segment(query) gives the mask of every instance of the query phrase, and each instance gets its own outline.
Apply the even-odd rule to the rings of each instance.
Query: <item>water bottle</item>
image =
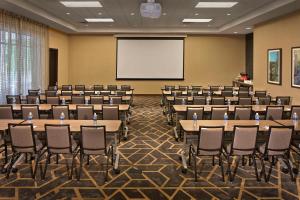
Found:
[[[206,104],[209,105],[210,105],[210,99],[208,98],[206,98]]]
[[[278,99],[277,101],[277,105],[281,105],[281,99]]]
[[[97,123],[97,115],[98,114],[94,113],[93,118],[94,125],[98,124]]]
[[[257,123],[259,122],[260,118],[259,114],[257,112],[255,115],[255,119]]]
[[[193,127],[196,128],[197,128],[197,121],[198,117],[197,119],[197,113],[194,113],[192,117],[193,121]]]
[[[60,120],[64,120],[65,119],[65,115],[63,111],[60,115]]]
[[[37,96],[36,100],[36,104],[39,104],[39,98]]]
[[[260,99],[256,98],[256,105],[259,105],[259,100]]]
[[[229,105],[231,105],[231,100],[229,98],[227,101],[228,106]]]
[[[88,99],[85,99],[85,104],[88,105],[89,101],[88,103]]]
[[[228,120],[228,116],[227,112],[225,112],[224,117],[224,121],[227,121]]]
[[[185,99],[183,97],[182,101],[182,105],[185,105]]]
[[[208,92],[208,96],[211,96],[211,91],[209,90]]]
[[[113,103],[113,99],[111,97],[109,101],[110,105],[114,104]]]
[[[296,112],[294,112],[292,116],[293,121],[298,121],[298,116]]]
[[[66,103],[65,98],[63,98],[62,101],[62,105],[65,105]]]
[[[27,117],[30,122],[33,118],[32,112],[29,112],[28,117]]]
[[[15,104],[16,104],[16,98],[14,97],[12,97],[12,103]]]

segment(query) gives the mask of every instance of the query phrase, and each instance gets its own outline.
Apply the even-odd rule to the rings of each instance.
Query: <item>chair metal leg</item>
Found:
[[[270,163],[270,166],[269,171],[266,178],[266,182],[268,182],[270,178],[272,172],[273,166],[273,158],[272,156],[272,161],[268,162]],[[275,163],[274,164],[275,166]]]
[[[104,156],[106,157],[106,169],[105,182],[109,181],[108,180],[108,172],[109,160],[109,156],[108,155]]]
[[[262,168],[260,174],[260,180],[264,174],[265,183],[266,182],[267,182],[266,172],[265,169],[264,157],[262,154],[261,160],[260,158]]]
[[[233,172],[232,176],[230,177],[230,181],[233,182],[235,177],[235,175],[236,175],[240,160],[240,158],[239,156],[236,162],[236,165]]]
[[[69,179],[72,179],[73,175],[73,171],[75,166],[76,168],[75,159],[75,158],[77,154],[75,152],[73,156],[72,157],[72,159],[71,167],[70,171],[71,169]]]
[[[194,153],[193,155],[194,161],[194,172],[195,178],[195,182],[197,182],[197,157]]]
[[[223,156],[219,155],[219,164],[221,168],[222,177],[222,181],[225,182],[224,168],[223,165],[222,157]]]
[[[87,155],[87,165],[89,165],[90,155]]]
[[[257,181],[260,182],[261,180],[258,174],[257,163],[256,165],[255,155],[252,155],[251,158],[253,161],[253,163],[255,171]],[[249,163],[250,161],[250,156],[249,158]]]
[[[285,159],[286,160],[286,164],[288,168],[291,178],[291,181],[295,182],[295,179],[292,169],[289,158],[288,159],[288,155]]]
[[[245,166],[245,156],[242,156],[242,166]]]
[[[212,165],[215,166],[215,156],[212,156]]]
[[[7,144],[5,144],[4,147],[5,161],[5,165],[8,161],[8,157]]]
[[[47,156],[44,170],[42,177],[43,181],[45,178],[45,177],[48,165],[50,162],[51,156],[50,152]]]
[[[9,163],[8,164],[6,173],[6,177],[8,180],[11,170],[11,169],[14,163],[17,159],[19,157],[18,154],[13,153],[12,157],[11,158]]]
[[[56,154],[56,164],[58,164],[59,160],[59,154]]]
[[[192,149],[192,145],[190,145],[189,150],[189,158],[188,163],[190,167],[191,164],[191,159]]]
[[[77,178],[78,182],[79,181],[81,176],[82,170],[83,160],[84,156],[81,152],[80,155],[80,163],[79,170]]]

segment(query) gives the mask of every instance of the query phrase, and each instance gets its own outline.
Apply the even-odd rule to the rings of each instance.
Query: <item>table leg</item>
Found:
[[[186,158],[187,160],[186,155],[187,143],[186,132],[184,132],[183,143],[181,153],[182,168],[182,172],[185,173],[187,172],[187,162]]]
[[[115,133],[114,141],[114,145],[113,143],[114,149],[113,147],[114,151],[113,153],[114,155],[114,159],[115,157],[113,169],[115,173],[119,173],[120,172],[119,167],[119,158],[118,143],[118,132]]]

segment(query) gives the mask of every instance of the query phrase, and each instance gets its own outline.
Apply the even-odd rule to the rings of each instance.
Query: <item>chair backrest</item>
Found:
[[[117,89],[117,85],[108,85],[107,88],[107,90],[112,91],[116,91]]]
[[[214,91],[219,91],[220,87],[218,86],[210,86],[210,90],[213,92]]]
[[[52,105],[52,118],[55,119],[60,119],[61,113],[64,113],[65,119],[69,119],[69,106],[67,105]]]
[[[119,120],[119,106],[117,105],[103,105],[102,110],[102,119],[105,120]]]
[[[36,147],[33,132],[33,128],[32,124],[8,124],[9,131],[11,142],[12,150],[15,152],[28,152],[32,153],[36,152]]]
[[[85,102],[85,96],[72,95],[72,104],[84,104]]]
[[[224,91],[233,91],[233,86],[224,86]]]
[[[176,96],[174,100],[174,105],[187,105],[188,103],[188,97],[178,96]]]
[[[121,90],[126,91],[130,91],[131,90],[131,86],[129,85],[121,85]]]
[[[248,91],[240,90],[239,89],[238,96],[241,97],[249,97],[249,92]]]
[[[7,104],[13,104],[15,100],[16,105],[17,104],[20,104],[21,103],[21,99],[20,95],[6,95]]]
[[[266,119],[269,120],[281,120],[283,115],[284,107],[285,106],[267,106],[266,109]]]
[[[72,91],[72,85],[62,85],[62,89],[60,90],[65,91]]]
[[[170,91],[175,90],[175,86],[165,85],[165,89],[166,91]]]
[[[245,91],[249,92],[249,87],[245,87],[241,86],[240,88],[239,86],[239,91]]]
[[[257,97],[266,97],[267,95],[267,91],[255,91],[255,92],[254,96]]]
[[[225,98],[223,97],[212,97],[211,104],[214,105],[225,105]]]
[[[252,105],[252,98],[250,97],[239,97],[238,101],[238,105]]]
[[[57,91],[55,90],[45,90],[45,96],[48,97],[53,97],[57,96]]]
[[[90,96],[95,94],[95,91],[91,90],[86,91],[88,90],[86,90],[84,93],[85,96]]]
[[[228,107],[212,107],[211,118],[211,120],[220,120],[224,119],[224,114],[227,113],[228,113]]]
[[[28,91],[28,95],[34,96],[38,96],[40,91],[41,90],[37,89],[32,90],[34,89],[29,89]]]
[[[104,90],[104,86],[102,85],[94,85],[93,88],[94,91],[103,91]]]
[[[111,103],[114,104],[122,104],[122,96],[110,96],[109,98]]]
[[[103,104],[104,102],[104,98],[105,97],[96,95],[92,95],[91,94],[90,99],[91,104]]]
[[[46,103],[49,104],[59,104],[60,100],[59,96],[47,96],[46,99]]]
[[[71,140],[70,129],[69,125],[63,124],[56,124],[58,125],[50,124],[45,124],[46,137],[46,141],[48,152],[53,153],[63,153],[61,154],[67,153],[71,153],[72,151],[72,144]]]
[[[101,91],[100,94],[104,96],[108,96],[111,95],[111,91]]]
[[[189,86],[179,86],[179,90],[182,91],[187,91],[189,88]]]
[[[124,90],[117,90],[116,93],[116,95],[121,96],[126,96],[126,91]]]
[[[81,151],[85,154],[92,154],[97,152],[98,151],[103,150],[105,153],[106,149],[106,131],[105,126],[81,126],[80,141]]]
[[[291,97],[289,96],[277,96],[276,99],[276,104],[280,98],[281,104],[282,105],[289,105],[290,103],[290,101]]]
[[[85,85],[75,85],[75,90],[78,91],[85,91]]]
[[[300,106],[292,106],[291,109],[291,119],[294,113],[296,113],[299,119],[300,117]]]
[[[200,86],[191,86],[192,88],[192,90],[197,91],[201,91],[202,87]]]
[[[187,107],[186,114],[186,119],[188,120],[192,120],[193,118],[194,113],[198,114],[197,115],[197,120],[201,120],[203,119],[204,107]]]
[[[93,119],[94,109],[92,105],[77,105],[77,119],[80,120],[91,120]]]
[[[182,91],[175,90],[173,91],[172,92],[172,96],[177,97],[178,96],[182,96]]]
[[[234,119],[237,120],[249,120],[251,119],[251,115],[252,107],[237,107],[236,105],[234,113]]]
[[[239,152],[241,151],[245,153],[250,154],[254,153],[254,152],[256,148],[256,141],[258,130],[258,126],[234,126],[234,136],[232,145],[231,152],[235,153],[235,151]]]
[[[12,105],[0,105],[0,119],[13,119],[13,109]]]
[[[222,90],[221,94],[222,94],[223,97],[229,97],[233,96],[233,90],[226,89],[228,90]]]
[[[200,127],[198,137],[197,154],[199,154],[200,150],[209,151],[218,151],[221,153],[223,141],[224,130],[224,126],[208,127],[203,127]]]
[[[258,97],[259,104],[262,105],[270,105],[271,100],[270,96],[266,96],[264,97]]]
[[[193,104],[196,105],[205,105],[206,103],[206,97],[204,96],[197,96],[195,97],[194,95],[193,100]]]
[[[72,96],[72,90],[68,91],[66,90],[62,90],[61,93],[62,96]]]
[[[269,129],[269,138],[268,142],[266,146],[267,153],[282,154],[286,152],[283,152],[289,150],[292,136],[294,129],[294,127],[292,126],[271,126]]]
[[[28,118],[29,113],[31,112],[32,114],[32,119],[40,119],[39,110],[39,106],[37,105],[21,105],[22,116],[24,120],[27,120]]]
[[[27,104],[36,104],[38,98],[38,102],[40,102],[40,96],[32,95],[28,95],[26,96]]]

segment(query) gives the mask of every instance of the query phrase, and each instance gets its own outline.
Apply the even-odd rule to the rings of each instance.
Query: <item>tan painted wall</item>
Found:
[[[293,96],[295,100],[300,101],[300,89],[294,88],[291,87],[291,47],[300,46],[300,12],[296,12],[282,18],[265,23],[255,27],[254,32],[254,83],[256,88],[267,89],[273,95],[284,95]],[[282,48],[282,86],[267,84],[267,49],[271,49],[273,48]]]
[[[69,75],[68,77],[69,71],[69,37],[67,34],[57,31],[53,29],[49,29],[49,48],[54,48],[58,49],[58,84],[60,85],[64,84],[68,84],[69,80]]]
[[[133,86],[136,94],[160,94],[160,88],[166,84],[183,85],[189,85],[193,84],[198,85],[222,85],[231,84],[232,80],[236,77],[239,72],[244,71],[245,61],[245,45],[244,36],[190,36],[185,39],[185,81],[115,81],[116,71],[116,40],[113,36],[85,35],[74,35],[69,37],[69,84],[84,84],[88,85],[99,84],[129,84]]]

